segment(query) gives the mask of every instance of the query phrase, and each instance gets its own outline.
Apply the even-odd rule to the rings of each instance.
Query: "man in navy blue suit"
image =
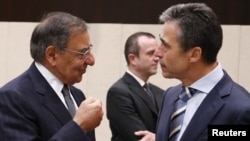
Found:
[[[208,125],[231,125],[250,124],[250,95],[248,91],[232,80],[226,71],[222,67],[219,61],[217,61],[217,55],[222,45],[222,41],[223,37],[222,32],[222,28],[216,15],[207,5],[200,3],[176,4],[169,8],[160,15],[160,20],[163,24],[163,29],[160,35],[161,45],[154,54],[160,58],[160,63],[162,71],[162,75],[166,78],[175,78],[181,81],[181,84],[173,87],[168,88],[165,92],[157,125],[156,138],[157,141],[171,141],[175,136],[177,141],[203,141],[208,140]],[[183,108],[176,112],[174,108],[179,99],[179,95],[181,93],[183,86],[188,93],[188,89],[196,89],[192,96],[190,91],[189,94],[190,97]],[[179,117],[184,114],[184,118],[175,124],[171,124],[175,121],[175,117]]]
[[[34,60],[28,70],[9,82],[0,89],[0,141],[58,141],[95,141],[94,129],[100,124],[103,114],[101,102],[93,98],[85,98],[84,94],[78,89],[72,85],[82,80],[82,76],[86,71],[88,65],[93,66],[95,61],[91,50],[92,46],[85,21],[68,13],[60,12],[54,12],[48,14],[36,27],[32,33],[30,49],[31,55]],[[63,93],[67,93],[69,101],[64,98]],[[63,87],[67,88],[67,92],[62,92]]]

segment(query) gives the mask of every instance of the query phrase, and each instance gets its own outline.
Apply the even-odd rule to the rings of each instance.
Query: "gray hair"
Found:
[[[69,39],[73,33],[82,32],[86,32],[87,30],[87,26],[85,21],[79,18],[68,13],[62,12],[51,12],[53,13],[48,13],[43,19],[42,17],[41,23],[36,26],[32,34],[30,44],[30,52],[33,59],[37,62],[41,62],[45,57],[45,51],[48,46],[54,46],[60,49],[61,50],[66,47],[66,45]]]

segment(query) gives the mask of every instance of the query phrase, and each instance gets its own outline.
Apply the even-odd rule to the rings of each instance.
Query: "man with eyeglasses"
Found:
[[[29,69],[16,78],[12,80],[0,89],[0,138],[1,141],[29,141],[33,140],[40,141],[95,141],[94,129],[100,124],[103,114],[101,101],[93,98],[86,98],[82,91],[71,85],[82,81],[82,75],[86,72],[87,66],[92,66],[95,62],[93,54],[91,52],[92,46],[85,21],[68,13],[60,12],[54,12],[48,14],[35,28],[32,34],[30,45],[30,49],[31,55],[34,60]]]
[[[68,48],[64,48],[65,51],[67,51],[78,54],[79,59],[81,59],[89,53],[93,47],[91,43],[89,46],[89,47],[84,48],[80,51],[74,50]]]

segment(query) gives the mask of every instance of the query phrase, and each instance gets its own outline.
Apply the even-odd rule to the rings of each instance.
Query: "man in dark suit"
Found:
[[[91,51],[91,45],[86,23],[81,19],[67,13],[60,12],[50,13],[37,25],[32,34],[30,49],[34,61],[28,70],[8,83],[0,89],[0,141],[59,141],[95,141],[94,129],[100,124],[103,114],[101,102],[93,98],[85,98],[83,93],[72,85],[82,80],[82,76],[85,72],[88,65],[94,65],[94,57]],[[62,92],[63,87],[67,90]],[[67,98],[62,95],[67,94]]]
[[[110,128],[112,132],[112,141],[136,141],[142,138],[149,141],[155,141],[155,135],[156,123],[158,115],[158,111],[161,104],[162,96],[164,91],[160,88],[148,82],[149,77],[157,73],[158,58],[154,56],[154,52],[158,46],[158,44],[155,38],[152,34],[145,32],[138,32],[131,35],[127,40],[125,44],[125,51],[124,51],[126,62],[127,60],[128,69],[122,78],[121,78],[111,86],[108,92],[106,104],[107,104],[107,117],[110,124]],[[147,94],[147,90],[143,87],[146,83],[148,85],[151,92]]]
[[[172,6],[162,13],[160,20],[163,24],[163,29],[160,36],[161,44],[154,55],[160,58],[160,64],[162,69],[162,73],[165,78],[175,78],[181,81],[182,84],[167,89],[164,95],[163,102],[159,117],[157,126],[156,139],[158,141],[170,141],[174,140],[181,141],[207,141],[210,133],[208,129],[208,125],[229,125],[250,124],[250,94],[241,86],[233,81],[217,60],[217,55],[222,45],[222,40],[223,36],[222,32],[222,28],[214,12],[207,5],[200,3],[190,3],[188,4],[180,4]],[[185,88],[185,92],[182,92],[182,88]]]

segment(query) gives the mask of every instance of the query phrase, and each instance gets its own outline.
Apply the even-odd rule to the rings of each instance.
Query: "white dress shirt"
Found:
[[[64,85],[59,79],[46,68],[41,64],[36,62],[35,61],[35,65],[39,71],[49,84],[56,93],[65,106],[67,108],[68,108],[66,103],[64,99],[64,97],[62,93],[62,89]],[[70,96],[74,103],[76,110],[78,107],[70,91]]]
[[[188,100],[186,110],[184,117],[183,124],[179,135],[177,140],[179,141],[180,138],[184,132],[193,116],[200,105],[207,95],[222,78],[224,74],[220,63],[218,61],[218,64],[215,69],[214,69],[206,75],[199,79],[189,86],[190,87],[198,90],[198,92],[197,92]]]

